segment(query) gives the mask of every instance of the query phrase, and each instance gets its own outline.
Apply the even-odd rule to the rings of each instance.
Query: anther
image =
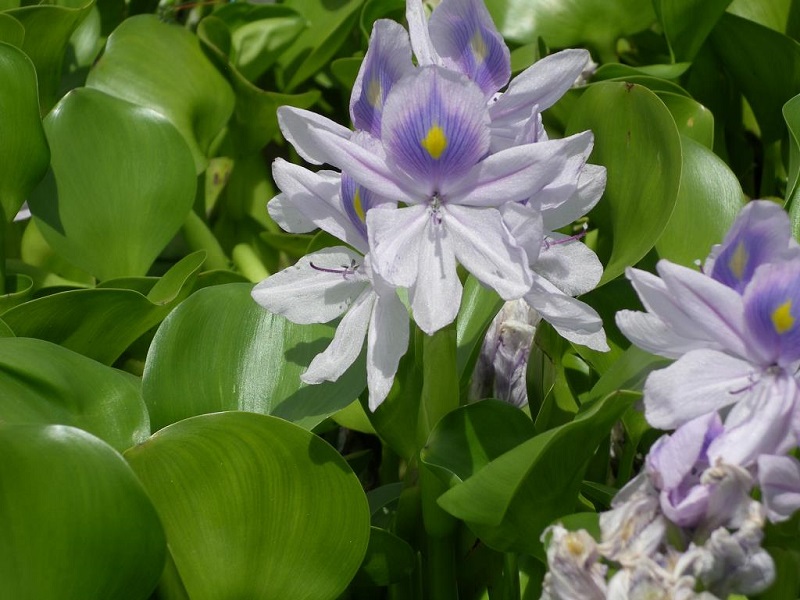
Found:
[[[558,240],[554,240],[547,238],[544,239],[543,244],[545,250],[549,250],[553,246],[559,245],[573,241],[579,240],[586,236],[587,232],[587,227],[585,223],[583,229],[580,233]]]
[[[335,274],[341,274],[346,281],[349,275],[354,275],[360,266],[352,258],[350,265],[342,265],[341,268],[334,268],[320,267],[311,262],[308,263],[312,268],[318,271]]]

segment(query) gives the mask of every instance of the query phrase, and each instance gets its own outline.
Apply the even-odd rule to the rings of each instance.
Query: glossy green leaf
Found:
[[[214,15],[203,19],[198,26],[198,36],[204,47],[209,51],[226,74],[235,93],[235,108],[230,130],[237,156],[251,155],[268,144],[278,131],[276,111],[279,106],[286,105],[307,108],[314,104],[320,97],[319,91],[313,90],[300,94],[285,94],[261,90],[250,82],[229,59],[229,51],[226,47],[228,43],[233,43],[232,34],[224,21]]]
[[[273,65],[282,51],[292,43],[307,27],[305,20],[295,11],[284,6],[246,3],[233,3],[224,5],[213,13],[214,17],[223,20],[231,32],[231,59],[237,70],[249,81],[255,81]]]
[[[682,63],[645,65],[634,67],[626,64],[616,63],[607,63],[599,66],[592,76],[592,81],[599,81],[636,76],[640,76],[653,77],[668,80],[675,80],[685,73],[692,64],[684,62]]]
[[[783,105],[800,92],[800,43],[778,32],[748,20],[727,13],[718,23],[711,36],[714,48],[736,83],[742,91],[753,110],[765,142],[777,141],[784,135],[785,127],[781,112]]]
[[[4,321],[0,320],[0,338],[15,337],[13,332],[8,325]]]
[[[120,455],[107,445],[87,432],[64,425],[1,425],[0,430],[0,482],[0,517],[3,523],[3,534],[0,538],[0,576],[4,596],[9,598],[79,600],[106,598],[118,600],[143,600],[154,589],[162,571],[166,551],[164,533],[155,510],[140,483]]]
[[[659,91],[655,93],[669,110],[673,117],[680,134],[689,138],[711,150],[713,149],[714,137],[714,116],[706,107],[689,97],[668,92]]]
[[[234,95],[230,87],[204,55],[197,38],[184,28],[163,23],[154,15],[141,15],[127,19],[109,36],[104,54],[89,74],[87,85],[138,105],[153,109],[167,117],[180,132],[191,150],[198,174],[207,167],[207,154],[211,143],[231,116],[234,105]]]
[[[20,22],[25,29],[25,37],[21,48],[35,65],[39,86],[39,99],[43,115],[56,103],[62,72],[62,67],[70,38],[75,30],[86,17],[95,1],[89,0],[85,5],[76,8],[44,4],[13,9],[6,13]]]
[[[50,154],[39,113],[36,73],[33,63],[23,52],[11,45],[0,42],[0,89],[4,90],[0,98],[0,182],[0,225],[12,220],[30,192],[46,172],[50,159]]]
[[[17,335],[51,341],[105,364],[112,364],[137,339],[164,319],[169,313],[190,291],[204,258],[204,253],[195,253],[184,258],[159,280],[146,282],[146,289],[122,289],[113,279],[107,283],[113,287],[67,291],[46,296],[30,301],[4,313],[2,318]]]
[[[356,24],[363,0],[337,0],[333,2],[322,0],[289,0],[283,5],[299,12],[310,25],[289,48],[280,56],[279,63],[283,73],[284,91],[290,91],[309,78],[326,65],[345,41],[348,34]]]
[[[589,216],[599,229],[598,254],[606,265],[600,284],[605,283],[619,276],[625,268],[638,262],[652,247],[666,226],[676,204],[679,188],[682,162],[680,137],[671,114],[655,94],[639,85],[609,82],[603,82],[591,85],[580,98],[568,124],[568,133],[591,129],[596,140],[590,161],[607,167],[607,184],[604,196]]]
[[[689,61],[694,57],[726,8],[732,0],[654,0],[653,4],[662,26],[674,58],[679,61]]]
[[[800,93],[785,104],[782,111],[788,130],[788,153],[789,157],[787,169],[786,202],[793,224],[793,232],[796,237],[800,229],[800,202],[798,198],[800,192]]]
[[[33,293],[33,289],[34,285],[31,277],[24,274],[14,274],[6,276],[5,282],[6,294],[0,297],[0,314],[4,314],[7,311],[15,307],[24,303],[30,299]]]
[[[574,511],[583,474],[597,447],[616,421],[640,395],[627,393],[614,393],[593,404],[569,423],[536,436],[498,457],[462,483],[454,486],[440,497],[439,504],[452,515],[465,521],[473,532],[485,543],[496,550],[542,554],[540,536],[545,527],[558,517]]]
[[[196,180],[190,153],[181,135],[164,117],[153,111],[88,88],[71,91],[45,120],[45,129],[52,153],[52,167],[58,187],[58,199],[48,196],[44,184],[30,199],[30,206],[38,226],[48,243],[62,256],[102,280],[115,277],[144,275],[158,255],[184,222],[194,200]]]
[[[242,410],[276,415],[310,428],[356,399],[365,387],[365,368],[360,360],[336,382],[311,386],[301,383],[299,376],[314,356],[325,348],[332,337],[333,327],[326,325],[296,325],[261,308],[250,296],[252,284],[228,284],[201,290],[182,303],[160,326],[150,348],[143,380],[143,394],[149,409],[153,430],[195,415],[221,411]]]
[[[364,39],[368,40],[371,34],[373,24],[377,19],[384,18],[392,19],[400,23],[405,16],[406,0],[366,0],[361,11],[360,24]]]
[[[332,75],[344,90],[350,91],[353,87],[358,75],[359,70],[363,61],[363,57],[358,58],[344,58],[333,61],[330,66]]]
[[[0,423],[30,423],[71,425],[89,432],[121,451],[145,440],[150,434],[148,415],[138,385],[132,377],[54,344],[36,339],[1,337],[0,345]]]
[[[760,0],[756,3],[751,0],[733,0],[728,7],[728,12],[748,20],[752,21],[781,33],[785,33],[790,12],[794,0]]]
[[[667,226],[655,246],[660,257],[685,266],[693,266],[696,260],[705,260],[712,246],[721,242],[744,203],[744,196],[736,176],[725,163],[710,150],[687,137],[682,136],[683,165],[681,175],[681,184],[675,209]]]
[[[220,413],[192,418],[163,429],[146,442],[126,452],[126,458],[144,484],[163,522],[171,555],[184,586],[192,600],[218,600],[222,598],[321,600],[337,598],[354,576],[364,556],[369,537],[369,510],[361,485],[342,457],[318,437],[282,419],[249,413]]]
[[[524,412],[510,404],[496,400],[484,400],[456,409],[441,419],[429,437],[427,443],[421,452],[421,460],[448,483],[454,485],[470,477],[496,458],[533,437],[535,433],[533,422]]]
[[[481,348],[486,332],[492,320],[503,305],[503,300],[492,290],[482,286],[474,276],[469,275],[465,283],[461,303],[456,323],[457,341],[457,362],[459,375],[463,380],[470,377]]]
[[[23,43],[25,35],[25,30],[21,23],[10,15],[6,13],[0,13],[0,41],[11,45],[20,48]],[[0,10],[2,10],[2,6],[0,3]]]
[[[386,586],[404,579],[410,576],[416,565],[416,554],[407,542],[390,532],[376,527],[371,527],[369,543],[363,563],[353,581],[354,586]]]
[[[650,26],[656,20],[651,3],[637,0],[534,0],[487,0],[486,4],[502,35],[516,43],[531,43],[541,36],[549,47],[567,47],[585,43],[596,46],[602,54],[613,52],[616,41],[619,37],[638,32]]]

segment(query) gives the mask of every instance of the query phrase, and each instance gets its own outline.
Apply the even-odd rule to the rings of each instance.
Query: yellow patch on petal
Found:
[[[361,200],[360,191],[357,186],[353,198],[353,206],[356,213],[359,218],[363,222],[365,222],[365,212]]]
[[[791,300],[787,300],[772,312],[771,317],[772,322],[775,329],[778,334],[782,334],[788,331],[793,327],[795,320],[791,313],[792,302]]]
[[[583,554],[586,550],[585,546],[582,541],[577,535],[573,533],[569,533],[566,537],[566,547],[569,553],[575,556],[579,556]]]
[[[367,91],[367,99],[371,106],[377,108],[381,106],[382,100],[382,90],[381,86],[380,81],[376,79],[372,79],[369,84]]]
[[[437,125],[433,125],[428,131],[426,135],[420,142],[421,146],[429,153],[431,157],[438,160],[441,156],[447,146],[447,138],[443,129]]]
[[[743,241],[740,241],[732,255],[728,263],[728,265],[731,271],[737,279],[741,280],[749,258],[748,253]]]
[[[477,61],[480,62],[484,61],[487,55],[488,51],[487,46],[484,39],[481,34],[480,31],[476,31],[470,42],[471,47],[474,55]]]

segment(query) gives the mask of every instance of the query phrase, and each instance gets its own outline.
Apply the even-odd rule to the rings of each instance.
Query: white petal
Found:
[[[528,203],[544,212],[555,209],[570,201],[577,192],[580,179],[592,150],[594,140],[590,130],[578,135],[577,143],[572,146],[564,168],[543,188],[531,196]]]
[[[567,340],[601,351],[609,351],[603,327],[602,320],[598,313],[590,306],[565,294],[551,283],[542,277],[535,275],[531,289],[525,296],[526,301]]]
[[[367,212],[367,227],[371,251],[371,263],[374,270],[390,283],[399,287],[410,287],[416,279],[420,263],[419,258],[419,246],[425,234],[425,229],[430,218],[428,208],[421,205],[399,208],[389,207],[377,207]]]
[[[326,131],[333,135],[342,139],[349,139],[352,132],[348,129],[327,118],[307,110],[286,106],[282,106],[277,109],[278,124],[284,136],[295,148],[302,158],[313,164],[322,164],[327,162],[327,156],[319,150],[314,138],[309,135],[312,128]]]
[[[356,359],[360,353],[367,331],[376,295],[372,289],[368,288],[358,297],[340,323],[328,348],[314,358],[306,371],[301,376],[302,381],[309,384],[318,384],[324,381],[336,381]]]
[[[761,456],[758,460],[758,477],[764,503],[770,522],[780,522],[789,519],[800,507],[800,462],[792,456]]]
[[[504,300],[512,300],[522,297],[528,290],[532,282],[532,277],[525,252],[522,248],[518,247],[504,225],[499,211],[491,208],[476,208],[452,205],[442,209],[444,216],[444,225],[452,239],[454,253],[459,262],[483,284],[494,289]]]
[[[580,173],[576,190],[565,203],[543,210],[543,218],[545,226],[548,231],[553,231],[571,223],[585,215],[595,206],[602,196],[606,186],[607,174],[605,167],[586,163]]]
[[[676,359],[690,351],[700,349],[708,349],[708,344],[704,341],[686,338],[676,333],[655,314],[626,310],[616,312],[615,318],[617,325],[624,335],[639,348],[656,355]]]
[[[709,338],[716,341],[723,347],[740,356],[752,356],[751,346],[745,337],[744,310],[742,297],[734,290],[697,271],[662,260],[657,265],[657,269],[672,297],[679,305],[681,310],[691,321],[694,327],[704,331]]]
[[[592,139],[592,132],[584,132],[566,138],[517,146],[493,154],[479,163],[462,178],[454,182],[449,182],[449,188],[441,190],[450,202],[463,205],[484,206],[500,206],[504,203],[525,200],[559,177],[567,176],[573,171],[572,176],[577,177],[581,165],[569,161],[570,157],[580,153]]]
[[[603,267],[595,253],[587,246],[578,240],[570,241],[569,237],[562,234],[549,233],[538,259],[533,267],[535,271],[547,279],[567,295],[574,296],[581,295],[595,288],[602,275]]]
[[[408,23],[412,49],[420,66],[435,64],[440,64],[441,60],[434,47],[429,33],[427,16],[423,5],[422,0],[408,0],[406,7],[406,19]]]
[[[506,91],[490,109],[492,119],[512,119],[521,114],[526,118],[530,113],[530,108],[534,105],[538,105],[541,112],[553,105],[574,83],[591,59],[589,52],[581,49],[568,49],[548,56],[536,62],[512,80]]]
[[[456,269],[456,260],[453,247],[453,239],[447,229],[433,219],[426,217],[426,225],[418,247],[418,272],[416,281],[409,291],[414,320],[421,329],[429,335],[454,321],[460,306],[462,287]]]
[[[541,213],[528,205],[516,202],[510,202],[500,207],[503,222],[517,245],[526,251],[528,265],[534,265],[539,258],[542,246],[544,233]]]
[[[377,298],[372,314],[369,330],[367,352],[367,378],[369,393],[369,409],[374,412],[390,392],[400,359],[407,350],[409,338],[409,318],[407,310],[393,289],[380,292]]]
[[[272,200],[268,205],[269,213],[284,230],[303,234],[318,227],[352,246],[364,254],[368,251],[367,241],[346,214],[340,198],[340,174],[330,171],[314,172],[279,158],[273,162],[273,177],[283,193]],[[311,228],[306,227],[311,223]]]
[[[332,247],[308,255],[302,258],[294,265],[269,277],[255,286],[251,293],[255,301],[269,311],[283,316],[294,323],[303,324],[328,322],[342,314],[363,291],[371,285],[363,273],[332,273],[319,268],[342,271],[354,261],[359,265],[363,263],[364,257],[346,247]]]
[[[756,380],[758,374],[749,363],[717,351],[700,349],[689,352],[669,367],[650,373],[644,387],[645,416],[649,424],[659,429],[673,429],[697,417],[739,401]]]

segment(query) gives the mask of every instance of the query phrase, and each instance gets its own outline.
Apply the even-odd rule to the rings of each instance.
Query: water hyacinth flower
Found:
[[[753,201],[744,208],[722,245],[714,250],[702,273],[661,260],[656,267],[661,278],[632,268],[627,273],[648,312],[620,311],[616,320],[623,333],[642,349],[676,360],[673,365],[649,374],[645,387],[645,416],[652,427],[672,429],[706,413],[730,407],[725,420],[725,432],[708,446],[709,460],[744,466],[754,463],[761,454],[782,455],[797,444],[799,392],[795,374],[800,356],[800,263],[796,243],[791,240],[789,218],[779,206],[767,201]]]
[[[269,203],[270,215],[285,229],[296,232],[310,231],[319,227],[350,245],[324,249],[301,258],[296,264],[266,279],[254,288],[252,296],[261,306],[296,323],[323,323],[344,315],[328,348],[314,359],[300,378],[309,385],[339,378],[358,356],[367,337],[367,375],[370,409],[375,410],[388,394],[400,359],[407,349],[409,330],[408,313],[394,289],[383,281],[370,267],[363,209],[381,201],[344,176],[326,171],[315,173],[279,159],[273,166],[274,179],[283,192]]]

